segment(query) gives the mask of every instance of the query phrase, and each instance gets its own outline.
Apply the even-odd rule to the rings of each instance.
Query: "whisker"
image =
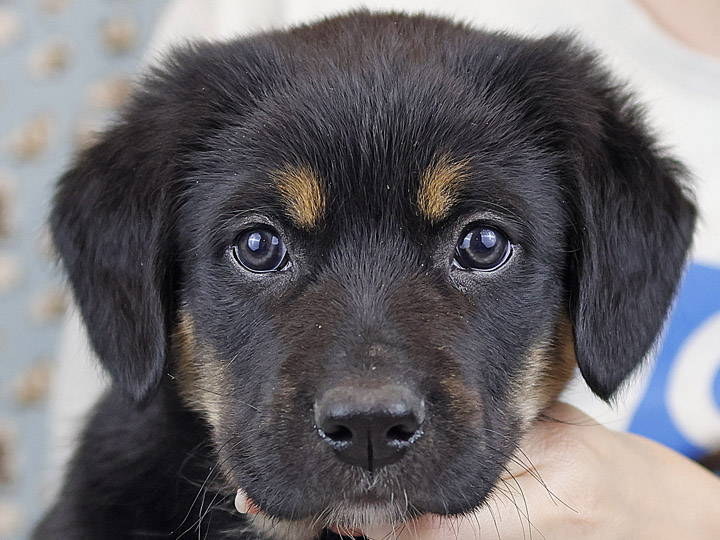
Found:
[[[517,457],[513,455],[509,455],[498,449],[492,446],[488,445],[491,450],[499,454],[508,460],[518,465],[522,468],[543,487],[551,499],[555,504],[561,504],[571,511],[577,514],[577,511],[553,492],[541,476],[538,470],[524,451],[518,447],[517,450],[527,459],[529,466],[523,462]]]
[[[219,397],[230,399],[234,402],[244,405],[258,412],[261,412],[259,408],[247,402],[238,399],[234,393],[220,393],[216,391],[203,387],[197,384],[193,384],[192,387],[203,392]],[[175,376],[168,372],[166,373],[171,379],[176,380]],[[237,358],[237,354],[231,361],[232,362]],[[227,367],[228,363],[223,367]]]
[[[200,526],[202,522],[202,510],[207,491],[207,487],[218,476],[221,466],[231,457],[229,456],[223,460],[216,462],[210,469],[203,482],[199,487],[198,492],[191,503],[187,513],[184,518],[171,533],[172,534],[184,525],[188,520],[197,502],[200,501],[200,518],[195,521],[177,536],[176,540],[178,540],[196,527],[198,527],[198,534],[200,534]],[[234,441],[232,449],[236,449],[242,442],[230,438],[217,448],[217,453],[227,445]]]

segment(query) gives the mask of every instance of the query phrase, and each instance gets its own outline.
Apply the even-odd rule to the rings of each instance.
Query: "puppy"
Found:
[[[457,516],[483,504],[530,422],[559,394],[576,365],[595,394],[608,400],[654,342],[671,303],[691,240],[695,213],[682,184],[683,168],[658,148],[631,99],[583,48],[563,36],[532,40],[479,32],[441,19],[359,13],[303,27],[220,44],[201,43],[175,52],[162,66],[150,72],[117,122],[61,178],[51,217],[52,230],[94,348],[115,383],[91,417],[57,503],[37,529],[36,540],[170,538],[309,540],[341,528],[405,521],[425,513]],[[236,490],[243,489],[260,513],[251,521],[232,510]]]

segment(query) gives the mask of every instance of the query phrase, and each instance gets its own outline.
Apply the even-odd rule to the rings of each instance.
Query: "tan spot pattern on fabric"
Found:
[[[117,16],[106,21],[102,28],[102,36],[105,47],[111,52],[117,54],[122,54],[131,51],[137,43],[139,31],[137,22],[132,18],[124,16]]]
[[[48,385],[52,376],[51,365],[56,356],[62,314],[69,298],[65,286],[59,286],[60,269],[47,228],[48,205],[59,175],[79,148],[86,148],[116,115],[115,110],[126,102],[141,56],[167,0],[80,2],[73,0],[0,0],[0,58],[8,68],[0,72],[0,307],[0,411],[0,529],[0,539],[30,538],[30,529],[46,506],[42,501],[34,503],[24,494],[37,492],[38,486],[52,486],[60,480],[55,466],[65,455],[66,443],[52,449],[48,444],[75,435],[72,426],[53,426],[53,437],[44,437],[49,425]]]
[[[23,266],[20,257],[10,252],[2,251],[4,252],[0,252],[0,295],[10,291],[20,283],[23,277]]]
[[[60,321],[70,303],[69,293],[65,286],[51,286],[41,291],[34,296],[29,305],[29,310],[32,321],[38,324],[46,324]]]
[[[13,383],[13,396],[16,403],[22,407],[29,407],[44,402],[47,398],[49,390],[51,372],[49,359],[42,359],[18,375]]]
[[[17,430],[14,424],[7,417],[0,420],[0,486],[6,486],[12,483],[16,479],[17,457]]]
[[[37,80],[41,80],[57,76],[67,69],[70,61],[71,53],[70,45],[66,41],[60,40],[45,43],[37,47],[31,54],[28,61],[28,69],[31,75]]]
[[[59,14],[66,10],[68,6],[69,0],[40,0],[40,6],[43,11],[48,14],[53,15]]]
[[[17,206],[16,201],[17,181],[10,173],[0,170],[0,238],[7,239],[11,237],[16,228],[17,220]]]
[[[88,103],[94,107],[103,108],[118,108],[125,104],[130,95],[132,88],[132,84],[127,78],[120,76],[113,76],[95,82],[89,88],[87,93]]]
[[[0,538],[8,538],[17,534],[23,524],[23,513],[20,505],[10,501],[0,500]]]
[[[17,159],[24,161],[28,161],[39,158],[44,154],[50,142],[55,127],[55,123],[52,117],[46,113],[39,113],[34,116],[16,128],[11,137],[13,151]]]
[[[23,28],[22,22],[19,14],[9,6],[0,6],[0,52],[9,49],[16,44],[22,34]]]

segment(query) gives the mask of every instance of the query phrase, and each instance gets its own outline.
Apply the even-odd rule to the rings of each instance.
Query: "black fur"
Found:
[[[530,40],[480,32],[439,19],[358,13],[305,27],[222,44],[199,44],[178,51],[146,77],[116,125],[61,178],[51,218],[55,243],[65,265],[92,342],[115,384],[91,418],[58,502],[35,532],[38,539],[254,538],[244,518],[232,511],[234,491],[242,486],[265,513],[282,520],[312,519],[333,505],[410,499],[394,516],[405,519],[424,512],[462,514],[482,503],[523,432],[522,400],[546,380],[521,382],[541,344],[550,376],[563,339],[557,328],[570,320],[579,370],[595,393],[608,400],[652,345],[668,312],[690,243],[695,214],[681,184],[683,169],[658,148],[631,99],[579,45],[565,37]],[[335,459],[314,428],[311,409],[320,394],[340,381],[398,379],[423,395],[428,408],[423,435],[400,462],[377,471],[370,489],[368,473]],[[297,228],[287,216],[269,173],[290,164],[310,166],[326,182],[327,210],[316,231]],[[478,220],[505,230],[515,246],[511,260],[497,272],[480,275],[451,266],[456,240],[467,224]],[[258,275],[242,271],[228,258],[228,249],[242,230],[257,223],[272,225],[287,242],[292,264],[288,271]],[[467,179],[448,215],[437,224],[421,216],[416,201],[421,173],[441,154],[467,162]],[[192,321],[193,353],[178,343],[182,317]],[[196,369],[218,384],[211,389],[198,382]]]

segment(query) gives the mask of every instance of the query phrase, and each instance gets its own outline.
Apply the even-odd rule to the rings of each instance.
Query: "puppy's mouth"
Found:
[[[321,529],[327,529],[343,538],[363,538],[363,532],[373,528],[388,526],[399,529],[407,522],[420,516],[421,512],[415,511],[407,502],[400,504],[396,501],[388,500],[367,496],[352,502],[344,501],[326,509],[314,517],[295,521],[277,519],[267,513],[241,489],[237,493],[235,505],[239,512],[250,516],[253,521],[260,529],[271,527],[276,531],[280,530],[287,531],[298,538],[314,538]]]

